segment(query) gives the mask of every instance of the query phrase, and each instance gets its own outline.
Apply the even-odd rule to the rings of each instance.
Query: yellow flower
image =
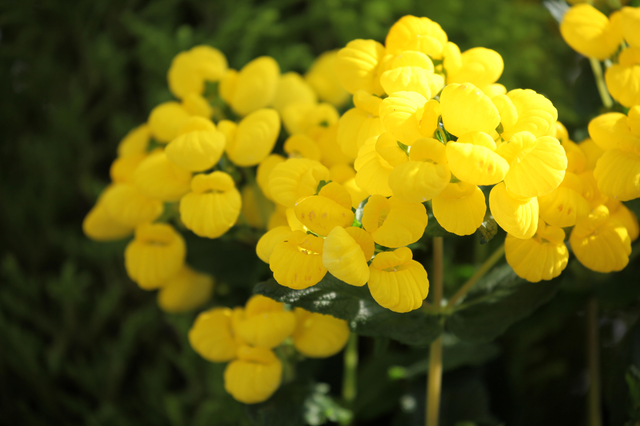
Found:
[[[560,25],[560,31],[565,41],[576,51],[587,57],[593,57],[602,60],[606,59],[615,53],[622,40],[621,28],[617,28],[606,16],[589,4],[580,4],[570,8],[565,14]]]
[[[488,97],[471,83],[459,84],[456,83],[447,85],[440,95],[440,103],[442,111],[442,119],[445,129],[450,133],[456,136],[461,136],[466,133],[473,131],[478,131],[486,133],[491,133],[497,128],[500,123],[500,116],[496,108],[489,97]]]
[[[305,103],[317,103],[317,96],[310,84],[299,74],[295,72],[288,72],[281,75],[277,87],[276,93],[273,100],[272,105],[278,113],[282,114],[286,106],[292,103],[302,102]]]
[[[287,226],[277,226],[262,235],[256,246],[256,252],[259,258],[264,262],[268,264],[275,245],[281,242],[285,242],[293,231]]]
[[[565,233],[560,227],[546,226],[544,221],[539,221],[537,233],[530,239],[521,239],[508,234],[505,241],[505,253],[507,261],[517,275],[531,282],[538,282],[542,280],[549,280],[558,276],[567,267],[569,255],[567,247],[564,243]]]
[[[158,304],[163,311],[171,313],[179,313],[191,311],[205,304],[210,298],[213,291],[214,281],[213,276],[206,274],[197,272],[185,265],[183,269],[166,283],[158,292]]]
[[[146,290],[156,289],[164,285],[183,268],[186,252],[186,246],[182,236],[173,229],[170,225],[161,223],[151,224],[136,226],[134,239],[127,246],[125,252],[125,266],[129,277],[141,287]]]
[[[234,328],[238,337],[251,346],[272,349],[279,345],[288,337],[293,333],[296,325],[296,318],[293,312],[284,310],[284,304],[273,300],[261,295],[254,295],[247,302],[244,309],[241,314],[234,318]]]
[[[573,229],[569,240],[573,251],[579,261],[586,267],[595,271],[605,273],[622,270],[628,263],[631,250],[631,240],[628,232],[622,222],[610,218],[609,211],[606,206],[602,205],[593,210],[588,217],[580,221]]]
[[[282,114],[283,123],[285,128],[289,134],[306,133],[313,132],[316,127],[320,127],[331,126],[338,122],[339,114],[333,105],[325,103],[294,102],[285,107]]]
[[[548,99],[532,90],[528,89],[516,89],[509,92],[505,95],[500,95],[491,99],[499,112],[503,129],[501,136],[505,140],[511,139],[514,134],[523,131],[527,131],[538,137],[549,135],[554,130],[557,117],[557,110]]]
[[[269,261],[271,270],[274,274],[274,279],[281,285],[294,289],[302,289],[307,288],[316,284],[323,278],[327,271],[322,262],[322,254],[324,239],[296,230],[290,235],[286,241],[278,243],[274,246]]]
[[[179,53],[172,61],[167,77],[169,88],[176,97],[181,99],[190,94],[203,94],[205,81],[218,81],[223,75],[227,68],[227,60],[223,53],[212,47],[203,45],[192,48],[190,51]]]
[[[238,125],[234,136],[227,139],[227,144],[225,149],[230,160],[237,165],[243,167],[253,166],[258,164],[268,156],[272,151],[280,132],[280,118],[278,114],[275,110],[269,108],[265,108],[254,111],[242,119]]]
[[[460,180],[466,182],[476,185],[492,185],[502,181],[509,170],[509,165],[506,160],[495,152],[496,146],[494,141],[488,134],[481,132],[469,132],[459,137],[457,141],[448,142],[446,146],[446,154],[451,172]]]
[[[315,141],[319,148],[321,157],[320,162],[328,168],[331,168],[337,165],[349,165],[353,162],[353,158],[344,154],[338,142],[337,136],[338,132],[338,124],[337,122],[327,127],[316,126],[308,132],[308,135]]]
[[[167,143],[174,139],[178,134],[180,128],[189,117],[189,112],[179,103],[173,101],[163,103],[157,106],[152,110],[148,119],[148,124],[151,135],[160,143]]]
[[[338,51],[334,50],[323,53],[314,61],[305,75],[305,79],[313,88],[321,101],[328,102],[337,107],[341,107],[349,100],[349,93],[342,87],[337,74],[335,64]]]
[[[210,238],[217,238],[224,234],[235,224],[241,210],[241,197],[235,186],[232,177],[223,172],[217,171],[210,174],[199,174],[194,177],[191,183],[191,191],[180,200],[180,216],[185,226],[199,236]]]
[[[195,172],[207,170],[215,165],[219,160],[224,150],[225,144],[225,135],[216,130],[215,126],[210,120],[200,117],[191,117],[182,126],[177,137],[167,145],[165,152],[168,159],[179,167],[186,170]]]
[[[613,149],[605,152],[599,160],[594,171],[594,176],[598,183],[598,187],[603,194],[616,198],[622,201],[628,201],[640,197],[640,154],[635,152],[617,149]],[[637,151],[640,152],[640,144]]]
[[[468,50],[461,54],[457,51],[460,56],[459,63],[457,60],[453,61],[445,56],[445,68],[447,72],[447,84],[456,83],[470,83],[481,89],[494,83],[498,80],[504,69],[504,63],[500,54],[493,50],[481,47],[477,47]],[[456,54],[456,50],[449,48],[446,52]],[[455,65],[451,66],[452,61]]]
[[[238,347],[237,355],[237,359],[229,363],[224,373],[224,380],[225,390],[237,400],[246,404],[253,404],[265,401],[277,390],[281,382],[282,376],[282,365],[280,360],[275,356],[271,350],[264,348],[253,348],[245,345]]]
[[[118,146],[117,151],[119,157],[125,157],[131,155],[146,154],[151,135],[149,126],[147,124],[143,124],[129,131],[121,141]]]
[[[390,29],[385,40],[385,45],[389,54],[397,54],[408,50],[421,52],[435,59],[441,59],[444,46],[447,42],[447,35],[438,24],[425,17],[418,17],[407,15],[398,20]]]
[[[290,158],[306,158],[317,161],[321,161],[321,153],[320,148],[316,142],[311,138],[303,134],[291,135],[285,142],[283,148]]]
[[[194,93],[190,93],[183,98],[182,105],[187,111],[191,116],[198,116],[203,118],[210,119],[214,111],[213,107],[209,103],[209,101],[199,94]]]
[[[427,100],[422,94],[411,92],[396,92],[382,100],[380,107],[380,118],[384,129],[392,134],[401,142],[406,145],[412,145],[416,139],[431,135],[421,133],[420,123]]]
[[[262,108],[266,107],[272,103],[275,96],[280,76],[280,70],[278,64],[273,58],[267,56],[263,56],[253,60],[245,65],[239,72],[227,72],[221,81],[220,86],[220,95],[230,106],[235,113],[241,116],[247,115]]]
[[[323,264],[330,273],[335,277],[351,285],[358,286],[362,286],[368,282],[370,273],[367,261],[372,258],[374,253],[375,247],[374,242],[370,234],[361,228],[353,227],[344,228],[337,225],[327,236],[324,243],[322,256],[323,260]]]
[[[158,218],[162,214],[164,207],[162,202],[148,198],[138,191],[133,185],[125,183],[115,184],[107,188],[102,195],[100,203],[104,205],[108,217],[123,226],[128,228],[132,228],[144,223],[151,222]]]
[[[578,220],[588,215],[591,209],[587,200],[582,196],[583,188],[582,182],[575,174],[567,172],[561,185],[549,194],[538,197],[539,209],[540,217],[545,221],[551,225],[564,228],[574,226]]]
[[[316,194],[318,185],[322,180],[329,181],[329,173],[328,169],[318,162],[313,160],[298,158],[293,158],[276,165],[269,175],[268,193],[271,194],[274,201],[290,208],[294,207],[297,201],[302,198]]]
[[[354,214],[351,210],[352,203],[351,196],[347,190],[339,184],[335,182],[331,182],[321,188],[318,195],[308,197],[297,202],[294,210],[298,219],[306,227],[317,234],[325,236],[336,226],[345,228],[352,225],[354,218]]]
[[[411,91],[419,93],[429,100],[438,93],[444,86],[444,79],[442,75],[434,73],[434,68],[433,63],[429,57],[422,52],[412,51],[406,51],[399,54],[393,55],[387,55],[382,66],[382,73],[380,79],[381,84],[386,93],[390,94],[401,91]]]
[[[636,7],[630,7],[624,6],[620,12],[620,21],[624,38],[628,43],[630,45],[634,47],[640,47],[640,34],[637,29],[640,28],[640,8]]]
[[[140,153],[138,154],[131,154],[127,156],[119,157],[112,163],[110,170],[110,176],[113,183],[133,183],[133,174],[140,163],[147,157],[147,153]]]
[[[451,183],[432,200],[433,213],[439,224],[446,230],[457,235],[469,235],[475,232],[482,223],[484,219],[486,208],[485,198],[483,192],[475,185],[463,182]]]
[[[621,202],[616,200],[609,200],[606,205],[610,212],[611,219],[619,220],[627,230],[632,243],[636,240],[640,234],[640,229],[637,216]]]
[[[341,351],[347,343],[350,332],[346,321],[331,316],[307,311],[301,308],[295,308],[296,322],[296,328],[293,335],[294,346],[299,352],[307,357],[314,358],[324,358],[332,356]]]
[[[177,201],[189,191],[192,175],[190,171],[180,168],[170,161],[164,151],[153,152],[139,164],[133,175],[133,181],[136,188],[145,196],[157,200],[167,202]]]
[[[585,156],[586,160],[586,165],[584,171],[591,170],[595,168],[597,161],[602,155],[604,153],[603,149],[598,146],[592,139],[585,139],[578,144],[578,146]]]
[[[371,100],[367,104],[374,104],[370,110],[357,106],[345,112],[340,118],[338,122],[337,135],[337,141],[343,153],[352,158],[356,158],[359,150],[364,144],[366,140],[372,137],[376,137],[383,133],[382,123],[379,117],[379,107],[382,100],[376,96],[370,95],[365,92],[359,91],[354,96],[354,103],[358,96],[370,96]]]
[[[109,215],[107,208],[104,202],[99,199],[96,204],[87,214],[83,221],[82,226],[83,231],[86,236],[95,241],[112,241],[122,239],[129,236],[133,233],[133,226],[126,226],[115,220]]]
[[[216,362],[225,362],[233,360],[236,356],[238,346],[232,328],[232,310],[228,308],[214,308],[207,311],[200,313],[189,331],[188,336],[191,347],[201,356],[209,361]]]
[[[491,213],[498,224],[508,233],[517,238],[526,239],[531,238],[535,233],[538,227],[539,207],[537,198],[524,198],[511,193],[504,182],[493,187],[489,197]]]
[[[570,140],[565,140],[561,142],[566,154],[567,158],[567,168],[566,172],[574,173],[576,174],[581,173],[586,170],[588,166],[587,161],[587,157],[585,153],[581,147],[577,144]]]
[[[631,150],[640,145],[640,131],[635,134],[631,131],[630,120],[622,113],[613,112],[603,114],[591,120],[588,127],[589,133],[592,139],[598,146],[602,150],[606,151],[618,148],[627,150]],[[629,111],[638,111],[640,108],[633,108]]]
[[[402,247],[392,252],[382,252],[375,257],[370,266],[369,288],[372,296],[378,304],[395,312],[409,312],[422,306],[423,300],[428,296],[429,284],[427,273],[423,266],[412,259],[412,251],[406,247]]]
[[[428,220],[425,207],[419,203],[409,203],[401,201],[394,197],[388,199],[379,195],[372,195],[363,209],[362,224],[366,231],[370,233],[377,244],[392,248],[402,247],[418,241],[424,233]]]
[[[388,180],[393,167],[381,154],[377,149],[379,141],[383,146],[390,139],[396,139],[388,133],[383,133],[379,137],[368,139],[360,149],[354,165],[356,172],[355,182],[358,187],[370,194],[377,194],[385,196],[391,196],[392,192]],[[409,159],[405,156],[405,161]]]
[[[381,95],[385,93],[380,84],[378,70],[381,62],[385,54],[385,49],[383,45],[373,40],[367,40],[358,39],[348,42],[346,46],[339,50],[337,54],[335,65],[339,80],[343,87],[350,93],[354,93],[360,89],[372,94]]]

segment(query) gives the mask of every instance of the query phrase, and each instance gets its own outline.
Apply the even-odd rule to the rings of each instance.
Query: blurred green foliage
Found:
[[[25,0],[0,3],[0,203],[0,425],[80,424],[93,425],[201,425],[286,424],[298,424],[300,409],[314,425],[336,418],[342,408],[332,399],[340,385],[341,363],[339,356],[322,363],[310,360],[300,365],[300,377],[321,377],[331,388],[310,383],[295,383],[280,390],[272,400],[249,409],[231,399],[222,388],[222,366],[205,362],[191,350],[185,338],[195,314],[167,315],[157,309],[154,294],[142,292],[124,275],[123,252],[126,242],[103,244],[91,242],[81,234],[81,221],[108,180],[108,170],[117,144],[129,129],[145,121],[151,107],[170,98],[165,75],[174,54],[198,44],[211,44],[224,52],[235,69],[261,54],[275,57],[283,70],[304,71],[320,52],[341,47],[354,38],[382,40],[392,23],[405,14],[427,16],[439,23],[462,50],[481,45],[500,52],[506,67],[500,82],[509,88],[531,88],[550,97],[570,131],[581,130],[600,107],[587,62],[569,49],[560,38],[556,23],[539,1],[387,0],[236,0],[232,2],[184,0],[79,0],[74,2]],[[493,347],[450,341],[444,350],[453,360],[444,380],[443,424],[579,425],[583,418],[585,389],[583,301],[594,292],[603,303],[604,365],[606,413],[612,425],[638,419],[638,378],[630,364],[640,368],[638,325],[638,259],[629,271],[593,280],[575,264],[577,280],[561,284],[557,298],[514,326]],[[361,338],[360,396],[353,411],[360,424],[421,424],[424,396],[424,348],[412,349],[389,340]],[[241,305],[266,270],[248,245],[189,241],[189,262],[218,276],[215,304]],[[447,282],[457,284],[469,276],[487,248],[471,237],[447,245],[447,259],[456,259],[457,267],[447,266]],[[231,260],[244,259],[243,269]],[[405,375],[383,375],[387,370]]]

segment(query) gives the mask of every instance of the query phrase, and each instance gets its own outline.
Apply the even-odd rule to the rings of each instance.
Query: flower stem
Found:
[[[502,244],[480,267],[472,277],[448,300],[447,307],[448,308],[452,307],[466,295],[480,278],[481,278],[501,259],[504,254],[504,244]]]
[[[352,332],[350,335],[344,355],[344,368],[342,393],[343,399],[347,407],[351,409],[357,395],[357,377],[358,355],[358,335]]]
[[[598,89],[603,105],[608,109],[613,108],[613,101],[607,89],[603,73],[601,64],[599,60],[595,58],[589,58],[589,59],[594,75]]]
[[[429,368],[427,379],[427,396],[425,416],[425,426],[438,426],[441,391],[442,377],[442,336],[440,336],[430,344]],[[434,267],[432,277],[432,284],[433,304],[438,310],[441,305],[443,294],[443,237],[435,237],[433,243],[434,254],[433,252]]]
[[[598,300],[593,296],[588,302],[587,307],[587,348],[588,358],[589,384],[587,408],[588,426],[601,426],[602,422],[600,384],[599,365],[599,349],[598,326]]]

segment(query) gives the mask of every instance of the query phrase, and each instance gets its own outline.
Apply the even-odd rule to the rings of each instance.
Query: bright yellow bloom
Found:
[[[379,105],[383,100],[372,95],[368,95],[377,100],[378,108],[372,112],[358,107],[350,109],[341,116],[338,122],[337,137],[337,141],[341,148],[342,152],[351,158],[356,158],[359,150],[364,144],[366,140],[372,137],[376,137],[383,133],[382,123],[378,115]]]
[[[606,206],[602,205],[593,210],[589,216],[578,223],[573,229],[569,240],[573,251],[577,258],[585,267],[598,272],[606,273],[623,269],[628,263],[631,250],[631,241],[628,231],[620,221],[610,218],[609,211]]]
[[[611,219],[619,220],[627,230],[631,241],[634,242],[640,234],[640,228],[637,217],[634,212],[629,209],[622,203],[616,200],[609,200],[606,205],[610,212]]]
[[[456,83],[470,83],[481,89],[494,83],[499,79],[504,69],[504,63],[500,54],[493,50],[481,47],[477,47],[468,50],[461,54],[458,50],[449,48],[445,51],[450,54],[445,57],[445,68],[447,72],[447,84]],[[456,53],[460,56],[459,60],[450,57]]]
[[[354,93],[360,89],[372,94],[381,95],[385,92],[380,85],[379,76],[379,67],[385,54],[385,49],[383,45],[373,40],[367,40],[357,39],[351,41],[343,48],[338,51],[336,59],[335,65],[339,80],[344,88],[350,93]]]
[[[269,108],[265,108],[254,111],[242,119],[235,130],[235,137],[228,138],[225,150],[231,161],[238,166],[245,167],[257,165],[269,155],[273,149],[280,132],[280,118],[278,114],[275,110]]]
[[[598,183],[599,190],[604,194],[618,199],[622,201],[628,201],[640,197],[640,145],[637,150],[639,153],[618,149],[614,149],[606,151],[599,160],[594,171],[594,176]]]
[[[279,164],[284,162],[285,158],[278,154],[271,154],[261,161],[257,168],[256,175],[256,180],[259,186],[266,198],[273,201],[273,198],[270,193],[269,188],[269,178],[272,170]]]
[[[227,60],[223,53],[212,47],[203,45],[192,48],[190,51],[179,53],[173,60],[167,75],[169,88],[176,97],[181,99],[190,94],[203,94],[205,81],[218,81],[224,74],[227,68]]]
[[[510,192],[504,182],[493,187],[489,197],[491,213],[498,224],[508,233],[517,238],[526,239],[531,238],[535,233],[538,227],[539,207],[537,198],[526,198],[520,197]]]
[[[285,142],[283,148],[290,158],[306,158],[317,161],[321,161],[321,153],[320,148],[316,142],[311,138],[303,134],[291,135]]]
[[[275,96],[280,76],[280,70],[278,64],[273,58],[267,56],[263,56],[253,60],[248,63],[238,72],[227,72],[220,83],[220,95],[230,106],[235,113],[241,116],[245,116],[253,112],[271,105]]]
[[[509,92],[505,95],[496,96],[492,100],[500,114],[503,131],[501,135],[504,140],[510,140],[514,134],[523,131],[527,131],[538,137],[549,135],[554,129],[558,114],[556,109],[548,99],[532,90],[528,89],[516,89]]]
[[[313,63],[305,75],[305,79],[313,88],[321,101],[328,102],[337,107],[343,106],[349,100],[349,93],[342,87],[337,74],[335,64],[338,51],[334,50],[323,53]]]
[[[339,118],[339,114],[335,107],[328,103],[320,103],[296,102],[288,105],[284,110],[282,114],[283,123],[285,128],[289,134],[308,133],[313,132],[317,126],[328,127],[338,122]]]
[[[638,28],[640,28],[640,8],[636,7],[623,7],[620,12],[620,21],[624,38],[628,43],[630,45],[634,47],[640,47],[640,32],[638,32]]]
[[[157,106],[152,110],[148,119],[148,124],[151,135],[160,143],[167,143],[173,140],[178,134],[180,128],[189,117],[189,112],[179,103],[173,101],[163,103]]]
[[[603,114],[591,120],[588,127],[589,133],[592,139],[601,149],[605,151],[620,148],[618,149],[633,150],[640,145],[640,133],[634,134],[631,130],[631,121],[622,113],[613,112]],[[637,111],[638,107],[629,111]]]
[[[386,138],[388,134],[383,134],[376,138],[369,138],[360,149],[354,165],[356,172],[355,183],[360,188],[370,194],[376,194],[386,196],[391,196],[392,192],[388,182],[389,176],[394,167],[376,150],[377,141]]]
[[[353,158],[343,153],[341,147],[338,143],[337,135],[338,133],[338,124],[337,122],[327,127],[319,126],[315,126],[308,134],[316,143],[320,149],[320,153],[321,157],[320,162],[329,168],[331,168],[337,165],[349,165],[353,162]]]
[[[584,154],[586,158],[586,162],[585,171],[594,169],[598,159],[601,157],[604,152],[592,139],[586,139],[581,142],[577,145]]]
[[[169,160],[180,168],[194,172],[207,170],[215,165],[219,160],[224,150],[225,144],[225,135],[216,130],[215,126],[210,120],[200,117],[191,117],[182,126],[177,137],[167,145],[165,152]]]
[[[270,268],[274,274],[274,279],[281,285],[294,289],[302,289],[307,288],[316,284],[323,278],[327,271],[322,262],[323,239],[310,234],[306,234],[302,231],[296,230],[289,236],[287,241],[281,242],[275,245],[269,258]]]
[[[112,163],[110,170],[110,176],[113,183],[133,183],[133,174],[140,163],[147,157],[147,153],[140,153],[138,154],[131,154],[127,156],[119,157]]]
[[[232,329],[232,310],[228,308],[214,308],[207,311],[200,313],[189,331],[188,336],[191,347],[201,356],[209,361],[216,362],[225,362],[233,360],[236,356],[238,345]]]
[[[113,219],[109,214],[105,203],[99,199],[95,206],[88,212],[83,221],[82,226],[83,231],[86,236],[95,241],[112,241],[121,239],[127,237],[133,233],[133,226],[127,226],[120,223]]]
[[[392,252],[382,252],[375,257],[370,266],[369,288],[372,296],[378,304],[393,311],[402,313],[412,311],[422,306],[423,300],[427,297],[429,286],[427,272],[419,262],[412,260],[412,251],[406,247],[402,247]]]
[[[337,164],[330,169],[330,177],[332,181],[342,184],[352,197],[352,208],[357,209],[361,202],[369,196],[367,192],[357,186],[355,179],[356,173],[354,168],[347,164]]]
[[[569,253],[564,241],[565,233],[560,227],[546,226],[544,221],[539,221],[537,233],[530,239],[521,239],[508,234],[505,241],[505,253],[507,261],[517,275],[531,282],[538,282],[542,280],[549,280],[558,276],[566,267],[568,263]]]
[[[509,170],[509,165],[506,160],[495,152],[496,145],[492,138],[488,134],[481,132],[469,132],[459,137],[457,141],[453,142],[448,142],[446,146],[446,153],[450,170],[456,177],[462,181],[477,185],[492,185],[502,181]]]
[[[293,231],[287,226],[277,226],[264,234],[259,240],[256,246],[256,252],[259,258],[264,262],[268,264],[275,245],[281,242],[285,242]]]
[[[346,321],[336,318],[332,316],[309,312],[301,308],[295,308],[296,322],[296,329],[293,335],[294,346],[299,352],[307,357],[314,358],[324,358],[332,356],[341,351],[347,343],[350,332]]]
[[[456,136],[461,136],[466,133],[473,131],[478,131],[491,134],[500,124],[500,116],[496,108],[489,97],[488,97],[471,83],[459,84],[454,83],[447,86],[442,92],[440,97],[440,101],[442,112],[442,119],[445,129],[450,133]]]
[[[387,55],[383,63],[382,73],[380,79],[381,84],[387,94],[391,94],[400,91],[413,91],[422,94],[425,98],[429,99],[436,95],[444,86],[444,79],[442,75],[434,73],[434,68],[433,63],[429,57],[422,52],[414,51],[407,51],[394,55]]]
[[[280,385],[282,377],[282,365],[280,360],[275,356],[271,350],[264,348],[253,348],[245,345],[238,347],[237,355],[237,359],[229,363],[224,373],[224,378],[225,390],[237,400],[246,404],[252,404],[262,402],[266,400],[277,390]]]
[[[179,313],[191,311],[205,304],[210,298],[213,291],[214,281],[212,276],[207,274],[197,272],[185,265],[183,269],[166,283],[158,292],[158,304],[163,311],[171,313]]]
[[[640,105],[640,46],[636,47],[632,46],[620,52],[618,64],[614,64],[605,71],[605,82],[610,93],[613,98],[624,106],[629,108],[635,105]]]
[[[344,227],[352,226],[354,218],[354,214],[351,210],[352,203],[351,196],[347,190],[341,185],[335,182],[331,182],[321,188],[318,195],[311,196],[303,199],[297,202],[294,209],[297,217],[300,222],[309,229],[319,235],[326,236],[335,226]]]
[[[418,93],[412,92],[397,92],[382,100],[380,107],[380,118],[384,129],[392,134],[401,142],[406,145],[412,145],[416,139],[431,135],[421,133],[420,121],[424,112],[423,108],[427,102],[427,98]]]
[[[486,208],[485,198],[483,192],[475,185],[463,182],[449,183],[443,191],[432,200],[433,213],[439,224],[446,230],[457,235],[469,235],[475,232],[482,223],[484,219]]]
[[[122,183],[112,185],[105,190],[100,201],[106,208],[106,212],[111,219],[128,228],[132,228],[144,223],[151,222],[158,218],[162,214],[164,207],[162,202],[146,197],[131,184]]]
[[[310,84],[299,74],[295,72],[288,72],[281,75],[279,80],[275,96],[271,105],[281,114],[282,114],[286,106],[292,103],[296,103],[300,102],[307,103],[317,103],[317,96]]]
[[[576,174],[581,173],[586,170],[588,166],[587,161],[587,157],[585,153],[580,146],[572,141],[567,139],[561,142],[566,154],[567,158],[567,168],[566,172],[574,173]]]
[[[151,135],[149,126],[147,124],[143,124],[129,131],[121,141],[118,146],[117,151],[119,157],[125,157],[131,155],[146,154]]]
[[[564,180],[560,186],[550,193],[543,196],[538,197],[539,209],[539,214],[542,219],[551,225],[563,228],[575,225],[579,219],[587,216],[590,212],[591,208],[587,200],[582,196],[583,188],[582,182],[574,173],[566,173]]]
[[[127,246],[125,252],[125,266],[129,277],[141,287],[146,290],[156,289],[164,285],[183,268],[186,254],[186,247],[183,237],[167,224],[157,223],[155,224],[143,224],[135,228],[135,237]]]
[[[447,42],[447,35],[442,29],[439,24],[425,17],[418,17],[407,15],[398,20],[390,29],[385,40],[385,45],[388,53],[393,54],[397,54],[406,51],[419,51],[435,59],[441,59],[444,46]]]
[[[236,223],[241,207],[241,197],[230,175],[219,171],[208,174],[199,174],[194,177],[191,183],[191,191],[180,200],[180,217],[185,226],[199,236],[210,238],[217,238],[224,234]]]
[[[214,111],[213,107],[209,103],[209,101],[199,94],[193,93],[186,95],[182,102],[182,105],[187,111],[191,116],[197,116],[208,119],[212,117]]]
[[[234,318],[234,328],[238,337],[251,346],[272,349],[279,345],[288,337],[293,333],[296,325],[296,319],[294,313],[290,311],[285,311],[284,304],[273,300],[261,295],[254,295],[247,302],[244,309],[241,314]]]
[[[537,138],[531,133],[524,131],[513,135],[509,141],[500,145],[497,150],[498,154],[506,159],[509,164],[509,169],[503,181],[511,193],[519,197],[527,198],[545,195],[557,188],[564,178],[567,162],[567,158],[565,152],[557,139],[547,136]]]
[[[362,223],[367,232],[371,233],[374,241],[378,244],[392,248],[402,247],[418,241],[424,233],[428,220],[425,207],[419,203],[406,203],[394,197],[388,199],[379,195],[372,195],[363,209]]]
[[[158,151],[151,154],[139,164],[133,175],[133,181],[136,188],[145,196],[157,200],[167,202],[177,201],[185,194],[189,191],[192,175],[192,173],[177,166],[168,159],[165,151]]]
[[[351,285],[358,286],[363,286],[369,279],[369,270],[368,261],[373,256],[375,248],[374,242],[370,234],[361,228],[353,227],[344,228],[337,225],[327,236],[324,243],[322,256],[324,265],[333,276]]]
[[[621,29],[616,27],[606,16],[589,4],[581,4],[572,7],[566,12],[560,25],[560,31],[567,44],[579,53],[588,57],[593,57],[602,60],[606,59],[615,53],[622,40],[622,36]]]
[[[329,173],[328,169],[318,162],[313,160],[292,158],[275,166],[269,176],[269,184],[268,191],[272,196],[274,201],[290,208],[294,207],[297,201],[302,198],[316,194],[318,185],[322,180],[329,181]]]

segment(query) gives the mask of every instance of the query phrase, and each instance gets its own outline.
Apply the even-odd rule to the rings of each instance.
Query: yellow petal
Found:
[[[270,349],[274,348],[279,345],[294,332],[296,319],[292,311],[284,311],[284,304],[260,295],[255,295],[250,298],[245,307],[243,314],[238,317],[234,323],[234,329],[238,337],[251,346]]]
[[[255,111],[246,116],[239,124],[235,133],[235,138],[227,140],[226,151],[230,160],[238,166],[245,167],[257,165],[271,153],[280,132],[280,117],[276,111],[268,108],[264,108]]]
[[[225,362],[230,361],[236,357],[237,345],[233,334],[231,322],[232,312],[230,308],[213,308],[198,315],[193,325],[189,331],[188,336],[191,347],[201,356],[206,359],[213,362]]]
[[[450,133],[456,136],[461,136],[467,132],[478,131],[486,133],[490,133],[494,131],[500,122],[500,116],[497,109],[488,97],[472,84],[466,83],[464,84],[449,84],[442,92],[440,98],[440,102],[442,110],[442,118],[445,129]]]
[[[504,183],[500,183],[491,190],[489,201],[492,215],[498,224],[508,233],[517,238],[525,239],[530,238],[535,234],[538,227],[539,206],[536,198],[516,198],[508,192],[506,185]]]
[[[164,209],[163,203],[157,200],[151,199],[141,194],[133,185],[124,183],[110,186],[104,193],[100,201],[105,207],[106,212],[109,218],[123,226],[128,228],[132,228],[141,224],[154,221],[161,215]]]
[[[513,122],[512,110],[508,113],[503,109],[507,104],[498,104],[501,117],[505,116],[511,117],[508,121],[502,120],[503,130],[502,137],[506,140],[511,139],[514,134],[523,131],[527,131],[533,134],[537,137],[546,136],[554,129],[558,115],[556,109],[548,99],[532,90],[528,89],[516,89],[507,93],[506,97],[508,97],[517,112],[517,120]]]
[[[640,197],[640,155],[634,152],[617,149],[612,149],[605,152],[598,161],[593,173],[598,185],[598,189],[605,195],[615,198],[622,201],[628,201]]]
[[[171,313],[179,313],[191,311],[199,307],[208,302],[213,291],[214,282],[213,277],[207,274],[199,273],[185,266],[178,274],[169,280],[158,292],[158,304],[163,311]]]
[[[346,321],[327,315],[316,313],[312,313],[301,308],[295,308],[296,322],[296,329],[293,335],[294,346],[299,352],[307,357],[314,358],[324,358],[332,356],[341,351],[346,344],[348,340],[350,332]]]
[[[475,232],[477,228],[481,225],[484,219],[486,208],[485,198],[483,192],[475,185],[463,182],[449,183],[447,187],[438,195],[432,199],[433,213],[439,224],[446,230],[457,235],[469,235]]]
[[[342,86],[339,80],[335,65],[338,50],[333,50],[321,54],[313,63],[305,75],[305,79],[313,88],[321,101],[329,102],[337,107],[342,107],[349,100],[349,94]]]
[[[490,148],[485,145],[495,144],[490,136],[485,133],[479,132],[469,132],[460,137],[456,142],[447,142],[446,149],[450,170],[456,177],[462,181],[477,185],[492,185],[502,181],[509,170],[509,164],[501,157]]]
[[[151,154],[139,164],[134,173],[133,180],[135,187],[145,196],[156,200],[168,202],[178,201],[181,197],[189,191],[191,181],[192,173],[177,166],[168,159],[165,152],[161,151]]]
[[[271,104],[275,96],[280,76],[280,70],[278,64],[273,58],[266,56],[262,56],[251,61],[244,66],[238,74],[236,86],[229,103],[233,111],[241,116],[245,116]]]
[[[380,85],[378,71],[378,67],[385,54],[385,48],[379,42],[372,40],[367,40],[358,39],[348,42],[346,47],[341,49],[337,55],[335,65],[339,80],[344,88],[350,93],[354,93],[359,90],[363,90],[369,93],[380,95],[384,93]]]
[[[323,239],[300,231],[294,231],[289,237],[287,241],[282,242],[275,245],[269,259],[270,264],[270,268],[274,274],[274,279],[281,285],[294,289],[302,289],[307,288],[316,284],[323,278],[327,271],[322,262],[322,251]]]
[[[606,16],[589,4],[581,4],[572,7],[566,12],[560,25],[560,31],[565,41],[575,50],[585,56],[592,57],[603,60],[614,54],[622,40],[620,32],[615,30]]]
[[[322,257],[324,265],[333,276],[351,285],[358,286],[362,286],[367,283],[369,276],[368,258],[360,244],[351,234],[358,234],[359,239],[368,239],[368,245],[370,249],[374,249],[374,241],[368,233],[360,228],[344,228],[337,225],[327,236],[324,243]],[[367,250],[371,252],[374,250]]]
[[[182,125],[189,117],[188,111],[179,103],[171,101],[163,103],[155,107],[151,112],[148,120],[148,124],[151,135],[160,143],[167,143],[174,139],[178,134],[179,130]]]
[[[392,133],[397,139],[406,145],[412,145],[414,141],[424,136],[420,130],[420,121],[423,112],[422,108],[428,100],[423,95],[413,92],[396,92],[382,101],[380,108],[380,117],[383,126],[386,131]]]
[[[207,170],[215,165],[219,160],[224,150],[225,144],[225,135],[216,130],[214,125],[209,120],[199,117],[191,117],[185,123],[180,132],[181,134],[168,144],[165,150],[168,159],[180,168],[194,172]]]
[[[292,231],[288,226],[279,226],[270,230],[260,238],[256,246],[256,252],[259,258],[264,262],[268,264],[272,252],[276,244],[286,241],[290,235]]]
[[[269,192],[275,201],[283,206],[292,208],[299,199],[316,194],[318,185],[322,180],[329,181],[329,173],[328,169],[318,162],[307,159],[299,159],[295,158],[286,160],[286,161],[275,166],[269,176]]]
[[[229,363],[224,373],[224,378],[225,390],[230,394],[238,401],[247,404],[253,404],[265,401],[277,390],[280,385],[282,377],[282,365],[279,359],[275,356],[271,350],[264,348],[254,348],[247,346],[240,346],[238,349],[238,359]]]
[[[384,42],[389,54],[397,54],[408,50],[421,52],[435,59],[441,59],[444,46],[447,42],[447,35],[437,23],[425,17],[418,17],[407,15],[398,20],[390,29]]]
[[[126,226],[114,220],[109,214],[106,205],[99,200],[96,205],[88,212],[82,223],[82,228],[85,235],[89,238],[95,241],[112,241],[122,239],[129,236],[133,233],[133,226]]]
[[[378,195],[372,195],[363,210],[362,222],[365,229],[370,232],[375,242],[386,247],[395,248],[412,244],[421,238],[427,225],[428,219],[425,207],[419,203],[409,203],[401,201],[394,197],[387,199]]]

